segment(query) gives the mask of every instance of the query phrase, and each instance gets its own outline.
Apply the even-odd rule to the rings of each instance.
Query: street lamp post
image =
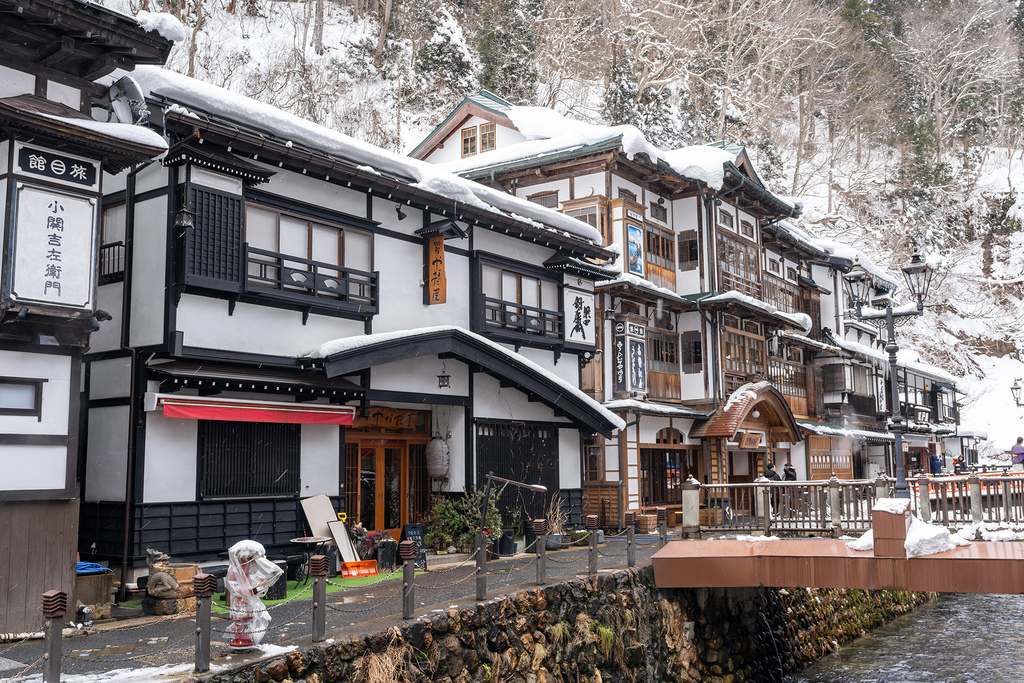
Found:
[[[910,263],[901,269],[911,294],[916,300],[916,306],[904,306],[894,311],[891,299],[887,302],[884,312],[879,310],[864,311],[863,306],[868,303],[873,278],[858,262],[844,277],[844,285],[856,308],[857,320],[871,320],[880,326],[883,320],[887,331],[886,350],[889,362],[891,405],[890,429],[894,437],[896,475],[895,498],[910,499],[902,451],[902,437],[906,430],[900,406],[897,366],[897,353],[899,348],[895,341],[895,319],[924,314],[924,299],[927,295],[932,275],[932,271],[919,253],[915,253]]]
[[[496,481],[506,485],[511,485],[543,493],[548,490],[545,486],[537,484],[528,484],[496,476],[487,472],[484,492],[480,524],[476,541],[477,569],[476,584],[476,600],[484,600],[486,596],[486,558],[484,529],[492,483]]]
[[[1010,388],[1012,396],[1013,396],[1015,403],[1018,408],[1024,406],[1020,399],[1021,397],[1021,387],[1019,383],[1022,381],[1021,378],[1015,378],[1014,383]]]

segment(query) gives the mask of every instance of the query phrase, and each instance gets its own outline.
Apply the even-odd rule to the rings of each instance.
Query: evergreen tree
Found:
[[[489,90],[515,104],[531,104],[535,101],[538,79],[538,75],[534,58],[537,45],[535,21],[539,14],[539,0],[491,0],[483,12],[482,24],[477,37],[477,47],[481,63],[481,69],[478,79],[480,87]]]

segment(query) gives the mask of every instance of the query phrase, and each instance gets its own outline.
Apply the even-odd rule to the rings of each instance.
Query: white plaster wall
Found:
[[[461,130],[470,126],[478,126],[489,121],[478,116],[472,116],[469,120],[461,124],[442,142],[443,146],[436,149],[425,159],[431,163],[439,164],[462,159],[461,152]],[[523,141],[527,139],[517,130],[495,123],[495,151],[503,149]],[[474,156],[486,156],[490,152],[484,152]]]
[[[177,314],[177,329],[183,333],[183,343],[187,346],[215,349],[226,349],[249,353],[290,356],[309,353],[322,343],[338,338],[364,335],[363,322],[310,314],[306,325],[302,325],[301,312],[238,302],[233,315],[228,316],[228,302],[215,298],[184,294],[181,298]]]
[[[0,434],[66,435],[68,428],[71,368],[71,358],[67,356],[0,350],[0,376],[15,378],[36,379],[46,379],[42,384],[41,417],[8,415],[0,416]],[[25,466],[31,461],[26,461],[21,466]]]
[[[699,444],[700,440],[691,440],[688,435],[693,423],[693,419],[683,418],[674,418],[645,415],[638,426],[640,430],[640,443],[651,444],[656,443],[657,433],[661,430],[670,427],[679,431],[684,436],[683,445],[694,445]]]
[[[166,254],[166,243],[167,197],[160,196],[135,204],[135,227],[133,238],[133,272],[137,278],[136,286],[131,289],[131,309],[130,342],[133,347],[159,343],[163,340]]]
[[[795,442],[790,444],[790,461],[796,470],[798,480],[805,480],[809,479],[809,466],[806,445],[806,441]]]
[[[143,503],[187,502],[196,500],[197,474],[198,420],[164,418],[159,412],[148,412],[146,416],[146,445],[143,490]]]
[[[371,369],[371,387],[376,390],[412,392],[427,394],[439,394],[468,396],[469,380],[468,367],[460,361],[452,359],[444,360],[445,371],[450,375],[451,389],[439,389],[437,375],[441,374],[442,362],[436,355],[417,357],[385,364],[374,365]]]
[[[130,392],[130,376],[131,363],[130,358],[124,357],[92,362],[89,366],[90,372],[90,400],[128,396]]]
[[[361,218],[366,218],[366,197],[364,193],[323,180],[283,170],[274,166],[263,166],[267,169],[276,172],[269,182],[260,186],[259,189],[266,192]]]
[[[89,409],[88,414],[89,425],[87,444],[86,474],[85,491],[82,499],[88,501],[108,501],[123,502],[125,498],[126,470],[129,421],[129,406],[112,406],[108,407]]]
[[[488,252],[511,259],[535,265],[541,264],[553,255],[554,250],[498,232],[476,227],[474,234],[474,248],[483,252]]]
[[[527,396],[518,390],[510,388],[501,388],[498,381],[488,375],[480,373],[474,377],[474,415],[478,418],[530,420],[552,422],[568,422],[563,418],[555,418],[553,411],[541,402],[529,402]]]
[[[101,188],[103,193],[108,194],[126,189],[128,173],[124,172],[114,175],[102,172]]]
[[[619,195],[618,189],[622,188],[634,193],[637,198],[637,202],[644,204],[644,198],[643,189],[641,186],[614,174],[613,174],[611,183],[612,189],[612,193],[609,199],[617,199]]]
[[[46,92],[46,96],[48,100],[63,104],[77,111],[81,110],[81,93],[80,89],[54,81],[47,81]]]
[[[615,482],[619,481],[619,460],[618,441],[606,440],[604,452],[605,462],[605,480],[609,482]]]
[[[35,445],[0,445],[0,471],[3,475],[0,479],[0,490],[9,491],[64,489],[66,482],[67,446]]]
[[[300,484],[301,498],[321,494],[338,495],[340,490],[340,428],[335,425],[326,425],[304,424],[301,429]]]
[[[169,169],[163,167],[159,160],[147,166],[135,176],[135,193],[140,194],[152,190],[164,188],[169,183]],[[140,225],[146,225],[144,222]],[[163,225],[162,221],[159,225]]]
[[[603,196],[606,189],[605,173],[601,172],[578,176],[572,179],[574,199],[579,199],[592,196]]]
[[[466,438],[466,409],[461,406],[434,406],[434,411],[438,412],[442,425],[447,418],[449,432],[453,435],[448,439],[450,464],[449,478],[446,484],[446,490],[453,491],[461,491],[466,477],[466,454],[471,447]]]
[[[582,488],[581,454],[580,445],[580,432],[575,429],[559,429],[559,487],[564,488]]]
[[[699,268],[687,271],[677,271],[675,291],[682,295],[695,294],[703,291],[701,281]],[[702,257],[699,261],[705,261]]]
[[[35,91],[35,75],[0,65],[0,97],[11,97],[24,94],[32,95]]]
[[[556,365],[554,361],[554,353],[548,350],[526,347],[520,347],[519,354],[575,387],[579,388],[579,368],[575,355],[562,355]]]
[[[384,332],[439,325],[457,325],[468,328],[470,319],[469,302],[469,258],[446,252],[445,267],[447,282],[447,302],[443,304],[425,305],[423,301],[424,291],[423,278],[423,245],[377,237],[376,242],[375,266],[380,273],[380,312],[374,317],[373,332]],[[461,247],[469,240],[455,240]]]
[[[122,307],[123,281],[98,287],[96,300],[98,309],[105,311],[111,315],[112,319],[101,323],[99,330],[92,333],[89,339],[90,346],[89,353],[96,353],[120,349],[120,341],[122,318]]]

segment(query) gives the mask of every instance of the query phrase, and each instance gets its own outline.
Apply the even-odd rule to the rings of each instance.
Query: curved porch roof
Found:
[[[723,437],[732,438],[740,428],[746,418],[756,408],[763,412],[763,417],[772,426],[785,431],[791,443],[804,440],[800,429],[782,393],[771,383],[766,381],[745,384],[735,390],[725,404],[712,413],[707,421],[692,428],[689,434],[690,438],[715,437]]]

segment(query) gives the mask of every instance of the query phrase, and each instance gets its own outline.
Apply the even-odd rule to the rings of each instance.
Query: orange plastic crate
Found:
[[[341,562],[341,574],[342,578],[349,578],[367,576],[375,576],[378,574],[377,569],[377,564],[376,560],[363,561]]]

